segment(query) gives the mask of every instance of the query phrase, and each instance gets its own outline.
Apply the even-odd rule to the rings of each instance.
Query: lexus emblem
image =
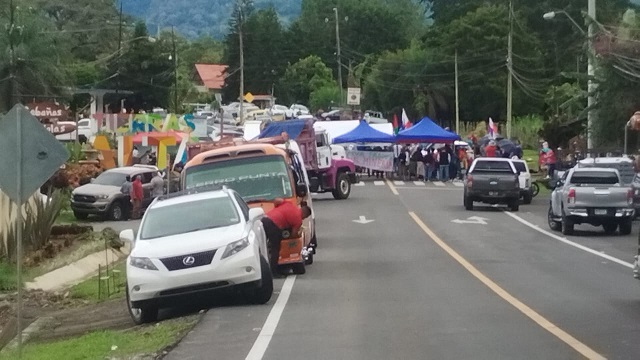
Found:
[[[182,263],[186,266],[190,266],[194,264],[195,262],[195,258],[192,256],[186,256],[188,257],[184,257]]]

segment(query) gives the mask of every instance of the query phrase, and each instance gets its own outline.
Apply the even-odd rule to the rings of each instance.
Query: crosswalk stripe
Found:
[[[374,185],[377,186],[382,186],[384,185],[384,181],[374,181]]]
[[[441,187],[445,186],[445,184],[444,183],[439,181],[435,181],[434,184],[435,185]]]
[[[419,186],[425,186],[425,183],[421,181],[414,181],[414,183],[413,181],[414,185]]]
[[[398,186],[401,186],[405,184],[404,181],[400,181],[396,180],[395,182],[394,180],[394,184]]]
[[[454,182],[453,185],[457,187],[463,187],[464,185],[464,183],[462,182]]]
[[[359,182],[355,184],[353,185],[355,186],[365,186],[365,182],[361,181]]]

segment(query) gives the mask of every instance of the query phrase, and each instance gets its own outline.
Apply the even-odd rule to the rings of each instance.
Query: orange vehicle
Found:
[[[284,145],[275,145],[266,140],[255,142],[234,139],[210,143],[191,145],[187,151],[189,160],[181,173],[181,189],[186,189],[210,185],[226,185],[238,192],[250,207],[262,207],[266,213],[273,208],[275,199],[280,198],[298,205],[304,200],[312,208],[312,200],[310,195],[308,177],[300,155]],[[302,237],[298,237],[294,234],[286,234],[281,244],[278,265],[291,267],[295,273],[302,274],[306,271],[304,266],[312,263],[315,250],[315,220],[313,215],[303,221]],[[283,141],[279,138],[270,141],[279,144]]]

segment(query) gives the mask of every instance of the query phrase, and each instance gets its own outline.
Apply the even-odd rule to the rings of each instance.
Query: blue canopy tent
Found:
[[[361,120],[357,127],[349,132],[333,139],[332,143],[336,144],[341,143],[395,143],[395,136],[377,130],[370,126],[365,120]]]
[[[396,136],[396,142],[401,143],[451,143],[461,138],[456,134],[445,130],[436,124],[428,117],[425,117],[408,129],[400,131]]]

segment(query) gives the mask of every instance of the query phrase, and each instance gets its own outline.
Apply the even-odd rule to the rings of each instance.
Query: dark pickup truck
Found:
[[[473,210],[473,202],[480,202],[490,204],[507,204],[511,211],[519,211],[520,190],[519,179],[516,169],[510,159],[498,158],[476,158],[470,167],[465,179],[464,196],[464,205],[467,210]]]

